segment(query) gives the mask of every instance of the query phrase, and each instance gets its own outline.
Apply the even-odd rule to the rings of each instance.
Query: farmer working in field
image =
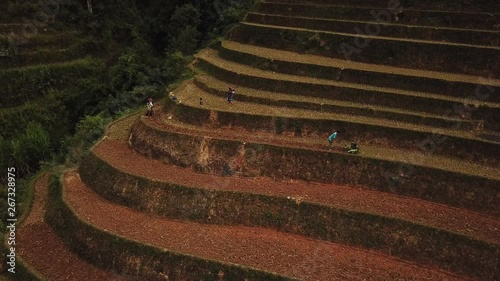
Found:
[[[147,105],[148,110],[146,114],[146,116],[153,116],[153,99],[151,98],[149,98]]]
[[[230,86],[227,94],[227,101],[230,103],[232,103],[234,98],[235,92],[236,91],[232,88]]]
[[[329,145],[329,149],[331,150],[333,143],[334,139],[336,139],[338,134],[337,130],[336,132],[335,130],[328,138]]]
[[[347,146],[347,152],[351,154],[358,154],[359,150],[359,148],[358,144],[353,142],[348,148]]]

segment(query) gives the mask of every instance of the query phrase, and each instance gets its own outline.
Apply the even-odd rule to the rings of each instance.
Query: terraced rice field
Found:
[[[33,271],[52,280],[217,280],[500,280],[500,196],[499,65],[500,59],[498,20],[500,10],[496,1],[406,1],[380,27],[380,34],[358,35],[355,28],[377,23],[369,16],[387,10],[386,1],[358,1],[326,0],[294,1],[261,1],[240,25],[233,29],[226,39],[198,53],[192,67],[199,75],[185,82],[157,104],[154,117],[133,114],[113,122],[79,168],[63,172],[59,181],[49,184],[47,175],[38,180],[35,205],[22,232],[23,240],[58,245],[68,274],[43,264],[53,253],[46,255],[36,245],[23,248],[24,261]],[[343,56],[339,46],[362,37],[371,41],[348,59]],[[347,154],[345,146],[353,141],[360,145],[360,154]],[[237,89],[233,104],[225,101],[228,86]],[[327,137],[335,130],[341,130],[331,150],[328,146]],[[36,240],[37,233],[28,226],[34,221],[47,235]],[[43,202],[50,202],[43,211]]]

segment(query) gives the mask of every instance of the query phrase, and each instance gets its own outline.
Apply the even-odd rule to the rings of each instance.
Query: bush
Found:
[[[23,134],[19,135],[11,141],[11,158],[14,165],[9,166],[15,166],[21,175],[24,175],[36,171],[40,166],[40,161],[47,159],[50,157],[53,151],[51,146],[50,135],[39,123],[31,122],[28,125]]]
[[[67,149],[68,154],[66,160],[67,164],[72,164],[79,163],[87,154],[90,148],[96,140],[98,140],[103,133],[106,125],[112,119],[105,118],[101,115],[97,115],[95,116],[87,116],[78,123],[76,127],[76,132],[73,136],[69,137],[66,141]]]
[[[169,28],[168,30],[170,38],[174,39],[180,35],[185,28],[190,27],[197,27],[200,23],[200,12],[192,4],[186,4],[181,6],[176,7],[174,14],[170,17]]]
[[[190,62],[191,58],[189,57],[185,57],[180,51],[176,51],[172,53],[167,53],[165,61],[163,67],[163,74],[168,82],[171,83],[181,78],[182,78],[186,75],[187,71],[186,65]]]
[[[182,52],[183,54],[188,55],[193,54],[197,48],[201,33],[197,29],[200,23],[200,13],[192,4],[185,4],[177,7],[170,20],[168,34],[169,32],[170,44],[170,50],[174,51],[177,50]]]
[[[174,50],[178,50],[187,55],[193,54],[195,52],[198,45],[198,41],[200,36],[200,32],[198,32],[195,26],[188,26],[183,29],[177,37],[171,44],[171,48]]]

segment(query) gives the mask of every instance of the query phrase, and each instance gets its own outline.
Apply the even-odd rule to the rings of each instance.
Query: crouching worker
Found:
[[[357,143],[351,143],[351,145],[347,147],[347,152],[351,154],[357,154],[359,151],[359,145],[358,147]]]

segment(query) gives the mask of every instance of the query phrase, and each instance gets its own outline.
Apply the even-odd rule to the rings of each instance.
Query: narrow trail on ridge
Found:
[[[18,233],[17,246],[18,253],[26,264],[35,270],[48,280],[53,281],[65,280],[78,281],[98,280],[115,281],[121,281],[134,280],[96,267],[82,260],[75,254],[68,249],[63,242],[50,227],[44,221],[50,178],[50,174],[46,173],[36,181],[35,186],[34,202],[28,216],[21,226]]]

